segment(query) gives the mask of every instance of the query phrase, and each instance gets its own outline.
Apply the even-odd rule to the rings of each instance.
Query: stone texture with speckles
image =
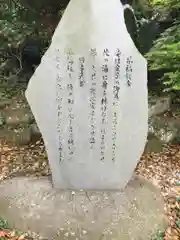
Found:
[[[25,231],[30,230],[39,234],[43,237],[50,239],[56,239],[61,240],[65,239],[72,240],[124,240],[148,240],[157,229],[165,230],[167,223],[164,213],[164,203],[159,190],[145,179],[138,177],[134,177],[127,186],[124,191],[115,192],[111,191],[104,192],[64,191],[53,189],[47,178],[15,178],[1,183],[0,188],[0,216],[8,220],[11,224],[20,229]]]
[[[7,109],[5,112],[5,121],[8,126],[13,126],[21,124],[27,124],[32,122],[33,120],[33,116],[29,109],[27,108],[21,108],[19,109]]]

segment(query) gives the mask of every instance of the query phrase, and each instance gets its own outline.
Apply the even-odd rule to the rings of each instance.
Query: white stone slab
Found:
[[[44,139],[53,176],[54,186],[65,189],[119,189],[124,187],[130,179],[144,149],[146,142],[148,126],[147,76],[147,62],[138,52],[126,29],[123,14],[123,7],[119,0],[106,1],[102,0],[72,0],[68,6],[54,34],[51,45],[45,54],[40,65],[31,79],[26,92],[26,96]]]

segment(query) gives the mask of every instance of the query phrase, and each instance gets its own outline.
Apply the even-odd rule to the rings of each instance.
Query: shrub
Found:
[[[165,11],[170,11],[170,14],[173,18],[173,25],[163,32],[160,37],[155,42],[153,47],[150,51],[146,56],[149,62],[149,69],[152,70],[162,70],[163,74],[160,78],[165,86],[165,91],[176,91],[180,90],[180,70],[179,66],[180,58],[180,17],[179,10],[180,4],[179,0],[154,0],[154,3],[159,6],[164,6]]]

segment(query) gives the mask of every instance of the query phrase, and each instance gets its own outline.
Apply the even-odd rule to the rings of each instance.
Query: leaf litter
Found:
[[[136,173],[152,181],[153,184],[160,187],[162,195],[165,201],[165,210],[169,220],[169,225],[162,239],[167,240],[180,240],[180,223],[179,225],[180,219],[180,144],[169,144],[164,146],[163,152],[158,153],[154,153],[144,154],[141,159],[137,167]]]

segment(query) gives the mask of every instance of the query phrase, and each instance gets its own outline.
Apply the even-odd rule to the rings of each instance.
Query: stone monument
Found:
[[[26,92],[26,97],[31,108],[44,140],[52,173],[54,186],[63,189],[84,189],[115,190],[124,188],[130,179],[145,147],[147,137],[148,125],[147,71],[147,63],[143,56],[139,53],[126,29],[123,6],[119,0],[106,1],[102,0],[71,0],[54,34],[49,48],[43,57],[41,63],[30,80]]]
[[[139,176],[131,178],[142,153],[146,142],[148,129],[147,67],[146,60],[142,57],[136,48],[126,28],[124,17],[124,8],[119,0],[71,0],[53,37],[51,45],[45,54],[40,65],[29,82],[26,95],[28,101],[44,139],[52,174],[54,186],[65,190],[53,189],[47,178],[20,177],[4,181],[0,186],[0,209],[1,217],[8,220],[9,224],[25,231],[31,231],[38,234],[38,239],[99,240],[119,239],[128,240],[152,239],[153,235],[160,230],[164,231],[167,225],[164,213],[164,202],[159,190],[148,181]]]

